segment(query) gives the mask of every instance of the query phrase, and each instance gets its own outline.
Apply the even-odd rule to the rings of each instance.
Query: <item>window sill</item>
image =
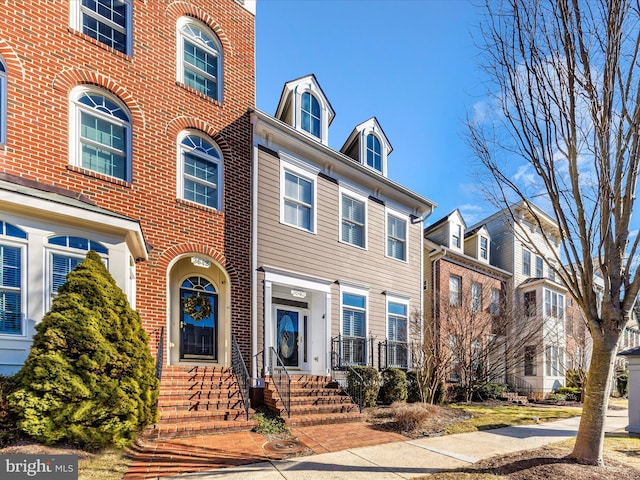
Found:
[[[315,235],[316,233],[315,231],[311,230],[295,225],[286,223],[286,222],[281,221],[280,224],[289,227],[293,228],[302,232],[309,233]]]
[[[82,32],[71,27],[68,27],[68,31],[74,35],[83,39],[125,60],[130,61],[132,60],[132,54],[127,54],[120,51],[103,43],[88,35]]]
[[[67,169],[74,172],[87,176],[92,177],[114,184],[122,186],[127,188],[131,188],[133,182],[129,182],[113,177],[88,169],[72,165],[67,165]]]
[[[219,107],[223,107],[223,103],[218,100],[208,96],[197,90],[179,81],[176,81],[176,85],[180,88],[185,90],[192,94],[197,96]]]
[[[183,199],[179,198],[175,200],[178,204],[208,212],[222,215],[223,213],[222,211],[215,208],[203,205],[198,203]]]

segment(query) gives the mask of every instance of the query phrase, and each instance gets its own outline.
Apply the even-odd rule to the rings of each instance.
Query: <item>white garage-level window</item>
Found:
[[[24,254],[25,246],[20,240],[27,240],[27,234],[22,229],[0,220],[0,335],[24,335],[24,327],[23,303],[24,297]]]
[[[128,111],[122,102],[115,96],[101,89],[85,86],[74,88],[71,97],[70,140],[71,164],[125,181],[131,181],[131,119]]]

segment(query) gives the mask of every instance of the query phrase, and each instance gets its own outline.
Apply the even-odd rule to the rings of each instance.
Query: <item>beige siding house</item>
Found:
[[[340,364],[408,367],[408,343],[422,330],[410,328],[411,319],[420,317],[422,294],[423,221],[433,211],[434,203],[387,178],[387,159],[392,148],[376,119],[372,118],[355,128],[340,151],[328,147],[329,124],[335,114],[314,75],[286,83],[275,117],[260,111],[252,112],[254,134],[253,259],[254,268],[253,317],[254,361],[251,375],[260,388],[265,374],[269,375],[269,362],[263,359],[276,353],[291,374],[331,375],[332,366]]]

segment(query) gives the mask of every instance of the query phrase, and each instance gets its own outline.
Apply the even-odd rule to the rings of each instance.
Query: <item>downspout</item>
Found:
[[[258,315],[257,308],[257,257],[258,227],[257,216],[258,204],[257,200],[258,196],[257,192],[258,182],[258,150],[254,132],[257,119],[252,110],[250,108],[251,120],[252,154],[251,169],[251,273],[251,334],[252,340],[251,375],[253,387],[258,385],[257,357],[253,357],[258,353],[258,345],[257,322]]]

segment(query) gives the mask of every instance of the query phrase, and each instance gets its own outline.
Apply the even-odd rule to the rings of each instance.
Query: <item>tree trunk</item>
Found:
[[[598,332],[593,337],[592,357],[588,375],[582,415],[579,430],[571,457],[585,463],[600,466],[604,464],[603,456],[604,428],[614,367],[614,362],[617,351],[617,339],[612,335],[603,335]]]

